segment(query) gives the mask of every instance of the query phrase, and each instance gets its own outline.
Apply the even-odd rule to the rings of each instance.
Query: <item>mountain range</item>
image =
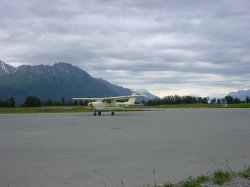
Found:
[[[17,68],[14,67],[7,64],[0,60],[0,77],[2,75],[6,75],[14,73],[17,71]]]
[[[241,101],[245,101],[246,97],[249,96],[250,98],[250,89],[246,90],[239,90],[235,92],[231,92],[227,95],[237,98],[236,97],[240,99]]]
[[[246,97],[249,96],[250,98],[250,89],[246,90],[240,90],[233,92],[231,92],[227,94],[215,94],[208,97],[211,99],[216,98],[216,99],[220,98],[224,98],[226,96],[231,96],[235,98],[239,98],[241,101],[245,101]]]
[[[69,99],[73,97],[103,97],[125,95],[129,95],[133,92],[129,89],[111,83],[103,79],[97,78],[92,77],[85,71],[77,67],[67,63],[62,62],[56,63],[52,66],[44,65],[35,65],[37,66],[24,65],[17,67],[17,68],[7,64],[0,60],[0,98],[7,98],[13,96],[16,100],[17,103],[23,103],[24,99],[28,96],[36,96],[43,100],[45,100],[49,98],[55,100],[60,100],[62,96],[66,99]],[[235,92],[231,92],[226,95],[237,97],[243,101],[245,100],[246,96],[250,96],[250,89],[246,90],[240,90]],[[136,90],[137,93],[147,95],[147,97],[143,99],[148,100],[156,98],[156,96],[142,89],[138,89],[140,90]],[[136,101],[142,101],[140,99]]]
[[[79,68],[67,63],[60,62],[56,63],[52,66],[44,65],[38,65],[34,66],[26,65],[19,66],[18,68],[13,67],[7,64],[0,60],[0,98],[6,98],[12,96],[16,99],[17,103],[22,103],[27,96],[36,96],[43,100],[49,99],[58,100],[62,97],[69,99],[73,97],[103,97],[124,95],[128,95],[132,94],[132,90],[116,85],[112,84],[105,80],[92,77],[85,71]],[[149,94],[152,99],[152,94],[148,93]]]

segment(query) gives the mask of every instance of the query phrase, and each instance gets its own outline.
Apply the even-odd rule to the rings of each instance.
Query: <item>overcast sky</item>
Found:
[[[105,79],[115,84],[135,89],[143,88],[156,95],[163,96],[172,94],[187,95],[197,95],[206,96],[214,94],[222,94],[237,90],[250,88],[250,0],[244,0],[52,0],[0,0],[0,59],[14,66],[25,64],[35,65],[42,64],[52,65],[58,61],[70,63],[83,69],[93,76]]]

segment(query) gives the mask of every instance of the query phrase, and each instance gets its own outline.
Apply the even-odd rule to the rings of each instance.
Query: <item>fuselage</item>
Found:
[[[130,107],[134,105],[134,104],[126,102],[117,102],[108,100],[104,101],[106,100],[96,100],[98,101],[88,103],[88,107],[89,106],[91,110],[98,111],[108,111],[117,110]]]

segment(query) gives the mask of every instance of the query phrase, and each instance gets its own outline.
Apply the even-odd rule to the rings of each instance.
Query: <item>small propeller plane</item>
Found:
[[[90,109],[94,111],[94,116],[96,116],[98,114],[100,116],[102,111],[111,111],[111,115],[115,115],[115,114],[114,110],[127,108],[128,107],[133,106],[135,105],[135,101],[137,97],[147,97],[144,95],[136,95],[136,93],[131,94],[133,95],[125,96],[110,97],[98,98],[71,98],[74,100],[86,100],[91,101],[93,102],[89,102],[88,105],[90,108]],[[128,100],[126,101],[124,103],[124,100]]]

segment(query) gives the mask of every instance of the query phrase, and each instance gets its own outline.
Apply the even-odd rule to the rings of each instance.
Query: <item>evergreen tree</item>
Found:
[[[207,104],[208,104],[208,99],[210,98],[205,97],[202,99],[202,103]]]
[[[14,97],[9,97],[11,98],[4,99],[0,99],[0,107],[15,107],[15,101]]]
[[[241,103],[241,100],[238,98],[237,97],[235,98],[231,96],[225,96],[225,101],[230,104],[237,103]]]
[[[9,97],[11,98],[7,99],[7,103],[8,107],[15,107],[15,101],[14,97]]]
[[[44,102],[44,106],[52,106],[53,101],[49,98]]]
[[[73,106],[77,106],[78,104],[78,103],[75,99],[73,102]]]
[[[152,100],[151,99],[147,101],[147,105],[150,106],[154,105],[152,104]]]
[[[235,103],[241,103],[241,101],[237,96],[235,99]]]
[[[35,96],[29,96],[27,97],[26,98],[24,104],[25,107],[34,107],[41,106],[41,102],[39,98]]]
[[[250,103],[250,97],[248,95],[245,100],[246,103]]]
[[[176,95],[174,97],[174,103],[177,104],[182,104],[182,100],[180,96]]]
[[[197,103],[202,103],[203,102],[203,98],[202,97],[198,97]]]
[[[216,98],[212,98],[214,99],[211,99],[211,104],[217,103],[216,102]]]
[[[65,104],[65,98],[63,97],[61,97],[61,105],[64,106]]]
[[[0,97],[0,107],[4,107],[4,102]]]
[[[59,101],[55,100],[52,102],[52,106],[60,106],[61,103]]]

